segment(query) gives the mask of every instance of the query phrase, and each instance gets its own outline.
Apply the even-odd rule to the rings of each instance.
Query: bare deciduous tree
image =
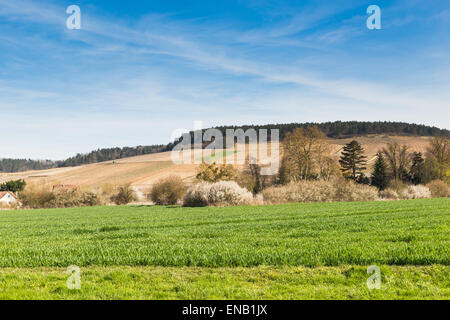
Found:
[[[327,157],[329,153],[329,145],[326,139],[326,135],[315,126],[311,127],[305,128],[298,128],[287,135],[283,145],[283,158],[281,172],[282,180],[289,181],[307,180],[312,178],[321,177],[325,169],[327,162]]]
[[[441,179],[446,176],[447,171],[450,166],[450,143],[448,138],[443,136],[436,136],[438,137],[433,137],[427,150],[427,156],[433,161],[438,178]]]
[[[409,165],[411,161],[411,157],[408,151],[408,146],[404,145],[400,145],[396,142],[394,143],[389,143],[386,148],[383,148],[382,151],[388,166],[390,173],[391,177],[396,180],[403,180],[405,175],[408,171]]]

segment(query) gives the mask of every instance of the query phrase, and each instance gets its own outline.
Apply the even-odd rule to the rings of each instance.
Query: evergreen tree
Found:
[[[12,181],[9,181],[2,184],[0,184],[0,191],[9,191],[15,193],[22,191],[23,191],[26,185],[26,182],[23,180],[16,180]]]
[[[357,177],[356,183],[361,184],[370,185],[370,178],[364,175],[366,174],[363,173],[361,174]]]
[[[387,187],[389,182],[389,178],[387,172],[387,166],[383,156],[381,153],[377,153],[377,159],[374,165],[372,175],[372,185],[376,187],[380,190],[384,190]]]
[[[361,144],[355,140],[353,140],[345,146],[342,153],[341,158],[339,162],[341,166],[341,170],[345,176],[357,182],[359,176],[361,176],[366,168],[367,158],[364,154],[364,150]]]
[[[426,173],[425,162],[424,158],[423,158],[421,153],[415,152],[413,154],[412,160],[412,164],[410,170],[410,174],[411,180],[415,185],[419,184],[424,183]]]

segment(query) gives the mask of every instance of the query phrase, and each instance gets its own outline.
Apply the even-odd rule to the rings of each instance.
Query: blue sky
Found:
[[[168,142],[175,129],[192,129],[194,121],[202,121],[204,126],[346,120],[382,120],[414,122],[450,129],[449,110],[450,102],[450,2],[446,0],[421,1],[413,0],[367,1],[316,1],[220,0],[210,1],[190,0],[136,0],[58,1],[0,0],[0,105],[2,130],[7,139],[2,139],[0,157],[60,159],[101,147],[147,145]],[[66,7],[74,4],[81,7],[82,30],[66,29]],[[382,14],[382,30],[367,30],[367,7],[373,4],[380,6]]]

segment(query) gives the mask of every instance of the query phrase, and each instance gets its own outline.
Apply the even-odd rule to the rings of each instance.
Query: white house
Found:
[[[18,200],[15,195],[11,192],[5,191],[6,192],[0,191],[0,205],[5,205],[9,206],[18,203]]]

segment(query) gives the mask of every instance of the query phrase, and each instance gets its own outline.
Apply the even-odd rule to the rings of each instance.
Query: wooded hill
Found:
[[[39,161],[27,159],[0,159],[0,172],[19,172],[31,170],[41,170],[53,168],[55,167],[55,162],[49,160]]]
[[[381,134],[407,136],[437,136],[442,135],[450,137],[450,131],[445,129],[440,129],[436,127],[398,122],[368,122],[348,121],[350,122],[334,121],[336,122],[312,123],[301,123],[279,124],[259,125],[231,126],[215,127],[218,129],[224,134],[227,129],[233,129],[242,128],[244,131],[248,129],[253,128],[257,130],[262,129],[280,129],[280,139],[283,141],[287,133],[291,132],[296,128],[303,127],[316,126],[330,138],[349,138],[357,136],[361,136],[371,134]]]
[[[269,138],[270,140],[270,129],[280,129],[280,139],[283,140],[288,132],[292,131],[296,128],[316,125],[330,138],[348,138],[373,134],[399,135],[402,136],[435,136],[442,135],[450,137],[450,131],[445,129],[440,129],[436,127],[398,122],[365,122],[351,121],[347,122],[337,121],[336,122],[314,123],[269,124],[264,125],[225,126],[215,127],[225,135],[226,129],[235,129],[240,128],[245,131],[251,128],[258,129],[268,129]],[[58,167],[69,167],[108,161],[137,156],[162,152],[169,151],[174,147],[177,141],[162,145],[142,146],[132,147],[99,149],[86,154],[80,154],[62,161],[41,161],[21,159],[0,159],[0,172],[19,172],[31,170],[40,170]]]
[[[62,161],[58,161],[44,160],[44,161],[25,159],[0,159],[0,172],[6,172],[10,173],[15,172],[19,172],[31,170],[42,170],[60,167],[70,167],[101,162],[125,158],[167,151],[169,152],[168,145],[156,145],[152,146],[143,146],[118,148],[111,148],[99,149],[86,154],[78,154],[75,156]]]

